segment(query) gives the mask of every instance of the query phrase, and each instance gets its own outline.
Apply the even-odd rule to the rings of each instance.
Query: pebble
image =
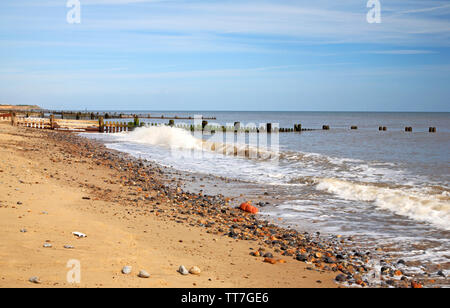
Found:
[[[130,274],[132,270],[132,267],[130,266],[124,266],[122,269],[122,273],[126,275]]]
[[[405,265],[406,263],[403,259],[399,259],[401,260],[398,260],[397,264]]]
[[[334,263],[333,259],[327,256],[328,257],[326,257],[323,259],[325,263],[330,264]]]
[[[150,274],[145,271],[146,270],[141,270],[138,275],[138,277],[143,278],[150,278]]]
[[[25,229],[21,229],[20,232],[22,233],[26,233],[28,231]]]
[[[178,270],[179,273],[183,275],[188,275],[189,273],[189,271],[184,267],[186,266],[181,265]]]
[[[200,275],[201,271],[197,266],[194,266],[190,268],[189,273],[196,275]]]
[[[272,264],[276,264],[277,262],[278,261],[272,258],[266,258],[265,257],[264,262]]]
[[[83,238],[87,237],[87,235],[80,232],[72,232],[73,235],[79,238]]]
[[[67,249],[74,249],[74,246],[68,245],[64,245],[64,248]]]
[[[299,261],[306,262],[308,260],[308,256],[304,254],[298,254],[296,257],[297,260]]]
[[[48,243],[44,243],[43,246],[45,248],[51,248],[52,246],[52,245]]]
[[[347,278],[346,276],[342,274],[338,274],[335,278],[336,281],[341,282],[345,282]]]
[[[29,282],[37,284],[40,284],[41,282],[39,278],[35,276],[30,278],[29,277]]]

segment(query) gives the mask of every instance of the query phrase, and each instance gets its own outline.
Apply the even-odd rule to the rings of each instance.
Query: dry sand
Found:
[[[262,259],[250,256],[251,248],[256,248],[254,243],[206,233],[205,229],[177,223],[155,215],[137,215],[127,204],[108,197],[109,194],[126,195],[129,188],[122,186],[118,180],[120,174],[104,165],[98,165],[88,159],[66,154],[58,143],[46,137],[40,130],[14,127],[7,124],[0,124],[0,287],[245,287],[337,287],[333,280],[337,273],[316,271],[307,269],[308,265],[289,258],[285,264],[265,264]],[[81,284],[71,284],[66,281],[67,263],[71,258],[81,262]],[[198,276],[194,275],[182,276],[176,271],[181,264],[189,268],[197,265],[203,272]],[[140,269],[146,270],[151,276],[148,280],[136,277]],[[129,275],[122,275],[121,270],[124,265],[131,265],[134,271]],[[77,239],[73,234],[74,230],[87,234],[87,238]],[[33,284],[28,281],[31,276],[38,276],[42,284]],[[75,249],[64,249],[63,245],[73,245]],[[52,244],[51,248],[42,247],[45,242]],[[90,200],[82,199],[90,196]],[[21,229],[28,230],[24,234]]]

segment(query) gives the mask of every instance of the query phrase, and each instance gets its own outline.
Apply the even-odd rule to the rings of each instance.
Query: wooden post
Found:
[[[239,131],[241,127],[241,123],[239,122],[234,122],[234,126],[235,132],[238,132]]]
[[[267,133],[271,133],[272,131],[272,123],[266,123],[266,129]]]
[[[17,122],[16,121],[16,114],[14,111],[11,115],[11,125],[14,126],[15,126]]]
[[[359,128],[356,126],[351,126],[351,130],[356,130]]]
[[[322,129],[325,130],[329,130],[330,129],[329,125],[323,125]]]
[[[53,114],[50,116],[50,127],[53,131],[55,128],[55,118]]]
[[[103,117],[99,117],[99,131],[100,133],[104,133],[104,121]]]

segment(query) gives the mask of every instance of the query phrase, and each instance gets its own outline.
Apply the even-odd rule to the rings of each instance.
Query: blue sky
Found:
[[[36,104],[50,109],[188,110],[409,111],[450,111],[450,2],[427,0],[380,0],[382,23],[370,24],[366,21],[367,0],[312,1],[282,0],[189,1],[175,0],[81,0],[81,24],[68,24],[66,0],[1,0],[0,5],[0,104]]]

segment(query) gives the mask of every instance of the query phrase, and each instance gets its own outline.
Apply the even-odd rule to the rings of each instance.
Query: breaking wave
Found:
[[[379,208],[391,211],[399,215],[406,216],[415,220],[431,223],[446,230],[450,230],[450,192],[442,187],[440,192],[432,188],[419,189],[410,187],[409,189],[384,187],[376,184],[354,183],[349,181],[327,178],[322,179],[318,179],[316,188],[336,195],[344,200],[373,202]]]
[[[186,150],[207,151],[230,156],[235,156],[259,159],[273,159],[278,157],[276,152],[254,146],[231,142],[227,143],[219,141],[208,141],[194,136],[188,131],[184,129],[167,126],[151,126],[138,128],[131,132],[122,133],[117,135],[120,141],[151,145],[161,146],[175,150]],[[213,138],[216,140],[223,136],[220,132],[217,138]]]

